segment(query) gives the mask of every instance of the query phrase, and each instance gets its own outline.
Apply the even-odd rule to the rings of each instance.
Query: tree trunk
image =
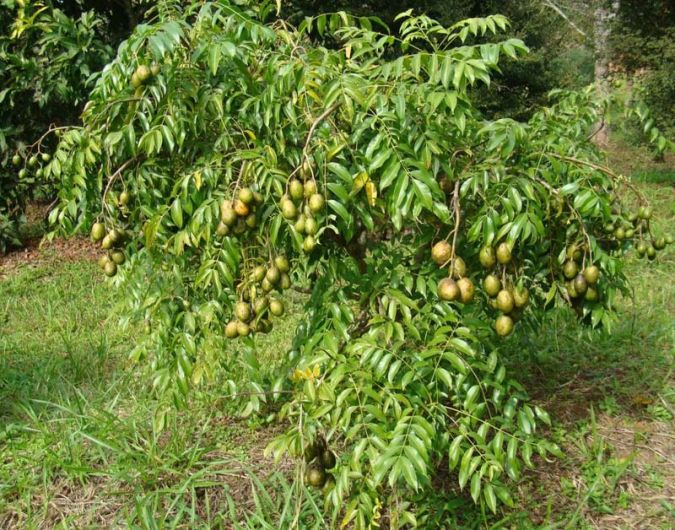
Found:
[[[619,0],[612,0],[611,3],[607,0],[600,0],[594,14],[594,29],[595,61],[594,76],[598,92],[602,96],[606,96],[609,92],[608,82],[609,66],[609,56],[608,43],[611,30],[611,20],[616,16],[620,4]],[[597,132],[594,137],[595,142],[600,146],[606,146],[608,139],[608,132],[604,120],[600,123],[596,124]]]

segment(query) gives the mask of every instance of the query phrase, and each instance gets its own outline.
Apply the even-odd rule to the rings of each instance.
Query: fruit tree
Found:
[[[525,390],[508,375],[499,354],[499,343],[542,312],[559,305],[573,306],[583,324],[609,327],[616,296],[624,287],[621,256],[631,244],[651,258],[668,240],[651,230],[649,207],[626,179],[605,168],[589,136],[607,106],[589,89],[580,93],[555,93],[553,107],[538,110],[526,124],[509,119],[485,120],[471,103],[472,86],[489,83],[503,62],[528,52],[521,41],[496,37],[508,24],[501,16],[464,20],[447,29],[425,16],[400,15],[400,36],[393,36],[376,20],[335,13],[305,20],[298,28],[273,18],[273,6],[237,7],[241,2],[161,3],[152,22],[138,26],[103,72],[84,111],[82,126],[65,132],[45,171],[60,180],[59,204],[50,217],[66,232],[88,230],[101,247],[101,267],[127,294],[130,318],[145,322],[147,335],[131,355],[151,367],[155,390],[181,407],[193,387],[212,377],[218,365],[230,366],[233,354],[252,364],[255,356],[233,353],[232,342],[253,352],[258,335],[267,333],[284,312],[285,293],[293,286],[309,293],[290,351],[269,373],[251,369],[247,377],[231,377],[224,392],[244,398],[244,414],[273,409],[289,428],[269,445],[270,453],[297,457],[299,480],[323,490],[326,512],[362,529],[386,515],[392,528],[423,520],[424,495],[441,465],[479,502],[492,511],[511,500],[509,483],[538,455],[559,452],[537,432],[549,419],[545,411],[527,403]],[[638,195],[639,211],[627,212],[620,201],[629,193]]]

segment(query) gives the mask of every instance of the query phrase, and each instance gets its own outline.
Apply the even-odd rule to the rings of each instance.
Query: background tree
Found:
[[[163,3],[151,23],[138,26],[100,77],[83,114],[83,124],[64,133],[45,172],[59,180],[59,203],[50,216],[66,234],[88,230],[101,247],[101,269],[125,290],[129,305],[125,319],[143,321],[147,332],[130,356],[147,364],[161,403],[155,420],[162,429],[169,407],[187,405],[190,388],[207,383],[221,367],[226,373],[225,395],[242,400],[243,415],[266,411],[285,421],[288,429],[269,446],[272,453],[297,457],[298,496],[306,483],[324,491],[326,514],[365,529],[385,518],[390,527],[432,523],[426,495],[441,467],[489,511],[511,502],[510,485],[536,455],[558,454],[557,447],[538,436],[539,425],[550,421],[545,411],[528,404],[526,390],[505,371],[498,345],[515,330],[529,331],[543,311],[558,305],[572,306],[583,324],[610,327],[615,297],[625,287],[621,256],[632,245],[651,259],[669,242],[650,225],[651,210],[638,193],[639,209],[627,211],[620,200],[636,189],[601,163],[601,154],[588,137],[607,104],[591,90],[554,93],[555,105],[535,110],[527,121],[487,117],[474,105],[474,87],[490,84],[502,65],[527,54],[521,40],[495,37],[506,30],[507,20],[500,15],[463,20],[447,27],[424,15],[402,14],[395,35],[372,20],[340,13],[305,19],[297,26],[269,18],[275,6],[252,3],[249,8],[225,2]],[[260,367],[255,358],[257,336],[268,332],[284,310],[284,292],[295,285],[310,293],[290,351],[270,366]]]

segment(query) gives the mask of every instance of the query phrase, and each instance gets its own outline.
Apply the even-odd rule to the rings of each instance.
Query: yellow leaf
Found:
[[[254,132],[250,130],[246,129],[245,132],[250,139],[255,141],[257,138]]]
[[[369,179],[369,175],[364,171],[360,171],[362,172],[357,173],[354,179],[353,184],[352,193],[358,193],[364,186]]]
[[[377,197],[377,190],[376,186],[373,182],[369,180],[365,186],[366,193],[369,205],[373,208],[375,206]]]
[[[313,371],[314,378],[315,377],[319,377],[320,373],[320,369],[319,365],[315,365]]]

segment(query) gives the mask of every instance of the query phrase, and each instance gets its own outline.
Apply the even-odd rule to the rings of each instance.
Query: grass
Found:
[[[172,415],[167,430],[154,432],[152,417],[156,405],[146,379],[126,359],[137,331],[118,328],[114,291],[109,288],[91,260],[64,256],[55,250],[42,250],[39,260],[17,264],[3,277],[0,269],[0,528],[286,528],[297,521],[301,528],[324,528],[317,499],[293,482],[289,461],[276,467],[262,457],[262,449],[280,427],[237,418],[214,386],[196,396],[189,411]],[[567,312],[554,313],[537,333],[515,337],[506,343],[505,355],[537,403],[547,407],[556,421],[550,435],[565,449],[565,459],[541,463],[519,485],[518,508],[490,521],[459,499],[470,527],[561,528],[622,527],[667,528],[675,515],[675,486],[673,412],[675,405],[673,370],[675,304],[672,279],[675,272],[675,253],[671,246],[654,264],[630,258],[628,269],[637,296],[623,300],[613,334],[583,332]],[[675,195],[667,173],[656,166],[635,179],[654,203],[664,229],[675,222]],[[290,339],[293,315],[260,344],[260,359],[276,358]]]

